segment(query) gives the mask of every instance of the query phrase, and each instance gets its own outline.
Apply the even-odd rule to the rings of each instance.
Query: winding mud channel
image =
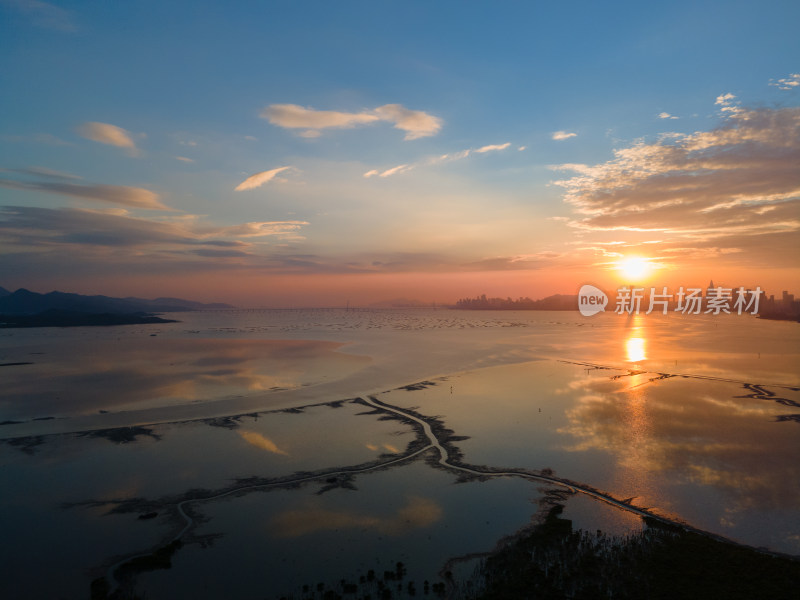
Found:
[[[379,401],[373,396],[351,400],[397,418],[413,426],[417,432],[417,445],[423,444],[421,448],[407,450],[405,455],[385,461],[356,466],[321,470],[315,473],[303,474],[257,483],[237,486],[208,496],[188,498],[173,505],[183,524],[182,528],[159,549],[181,542],[199,522],[187,509],[192,504],[201,503],[260,489],[279,488],[340,476],[349,476],[387,468],[413,459],[434,450],[437,456],[430,452],[429,459],[431,464],[453,472],[477,478],[516,477],[562,487],[572,494],[580,493],[630,513],[704,535],[710,538],[776,556],[788,556],[784,554],[770,552],[735,542],[719,535],[696,528],[686,523],[657,514],[647,508],[634,506],[631,499],[623,500],[589,486],[543,472],[485,467],[481,467],[462,462],[459,457],[460,453],[453,443],[442,438],[433,430],[441,425],[441,421]],[[136,576],[136,571],[121,581],[118,577],[121,567],[137,560],[152,557],[156,549],[124,557],[106,568],[104,577],[109,585],[108,597],[112,597],[120,588],[127,587]]]

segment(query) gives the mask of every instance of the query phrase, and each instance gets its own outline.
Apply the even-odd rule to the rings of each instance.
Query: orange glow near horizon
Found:
[[[345,307],[366,307],[375,302],[397,299],[403,299],[450,304],[461,298],[478,296],[484,294],[490,297],[528,297],[538,299],[557,293],[576,294],[581,281],[597,281],[589,270],[530,271],[518,270],[461,272],[345,273],[323,274],[279,274],[266,276],[250,271],[233,270],[186,276],[181,278],[154,275],[121,277],[88,282],[65,281],[54,284],[64,290],[78,293],[146,297],[172,296],[207,302],[226,302],[242,308]],[[42,292],[51,291],[47,289],[36,290]]]
[[[689,264],[681,267],[661,268],[651,275],[647,283],[625,280],[620,270],[588,265],[584,268],[572,266],[555,269],[458,272],[436,272],[288,274],[266,274],[253,270],[231,268],[200,273],[188,273],[179,278],[169,274],[134,274],[123,272],[99,278],[94,276],[53,278],[45,287],[33,279],[2,282],[11,292],[20,286],[42,294],[54,290],[91,295],[100,294],[118,297],[134,296],[144,298],[177,297],[206,302],[224,302],[243,308],[345,307],[367,307],[372,303],[401,298],[444,304],[453,303],[460,298],[477,296],[542,298],[555,294],[576,294],[582,284],[589,283],[611,291],[622,285],[665,286],[674,291],[680,286],[705,287],[711,279],[717,284],[731,286],[745,285],[753,288],[757,285],[768,294],[780,295],[781,291],[800,292],[800,276],[797,269],[765,268],[736,269],[722,265]]]

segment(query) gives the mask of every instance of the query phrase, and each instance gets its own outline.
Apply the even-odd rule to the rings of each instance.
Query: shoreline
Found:
[[[571,359],[543,357],[518,357],[488,365],[418,378],[416,384],[401,384],[396,380],[388,385],[378,385],[351,391],[348,378],[309,386],[261,393],[246,397],[236,396],[200,402],[195,402],[132,410],[110,411],[74,416],[44,416],[23,420],[9,420],[0,422],[0,443],[29,438],[78,433],[89,433],[102,430],[128,429],[241,417],[252,413],[273,412],[329,403],[321,398],[334,396],[350,398],[378,395],[390,389],[401,389],[427,381],[438,381],[474,370],[544,361],[550,361],[586,367],[590,369],[622,371],[628,373],[619,377],[647,374],[657,375],[646,383],[673,377],[741,385],[760,399],[773,399],[789,406],[800,406],[793,401],[779,398],[763,388],[776,388],[800,392],[800,386],[783,383],[748,382],[744,380],[688,373],[673,373],[660,370],[638,369],[623,365],[610,365]]]

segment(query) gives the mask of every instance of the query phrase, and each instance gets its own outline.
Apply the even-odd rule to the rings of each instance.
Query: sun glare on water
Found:
[[[644,360],[647,358],[646,353],[645,339],[640,337],[631,337],[626,340],[626,357],[628,362],[639,362]]]

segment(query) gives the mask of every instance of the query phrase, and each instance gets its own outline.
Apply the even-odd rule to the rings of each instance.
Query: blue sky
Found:
[[[299,301],[287,288],[337,303],[348,285],[375,299],[411,288],[422,299],[448,300],[464,293],[532,294],[564,292],[628,254],[645,255],[668,273],[701,273],[713,257],[725,277],[747,279],[760,272],[771,281],[799,280],[796,262],[773,250],[797,248],[797,181],[788,165],[797,152],[800,56],[798,2],[490,2],[135,2],[113,3],[0,0],[0,206],[0,241],[7,259],[0,268],[0,286],[148,295],[186,292],[240,303],[286,305]],[[694,200],[683,191],[665,201],[663,188],[647,205],[635,206],[636,187],[696,171],[702,153],[706,189],[723,189],[727,196]],[[708,167],[707,154],[749,156],[735,165]],[[779,186],[747,174],[753,153]],[[709,222],[690,231],[674,213],[663,213],[664,203],[681,204],[686,223]],[[737,135],[698,147],[699,135],[727,129]],[[656,164],[647,175],[609,181],[610,174]],[[662,151],[678,144],[686,155],[664,161]],[[632,213],[653,215],[646,226],[627,219]],[[776,145],[771,127],[788,134],[788,140]],[[735,172],[738,189],[720,186]],[[631,192],[614,206],[605,201]],[[757,216],[758,228],[742,229]]]

